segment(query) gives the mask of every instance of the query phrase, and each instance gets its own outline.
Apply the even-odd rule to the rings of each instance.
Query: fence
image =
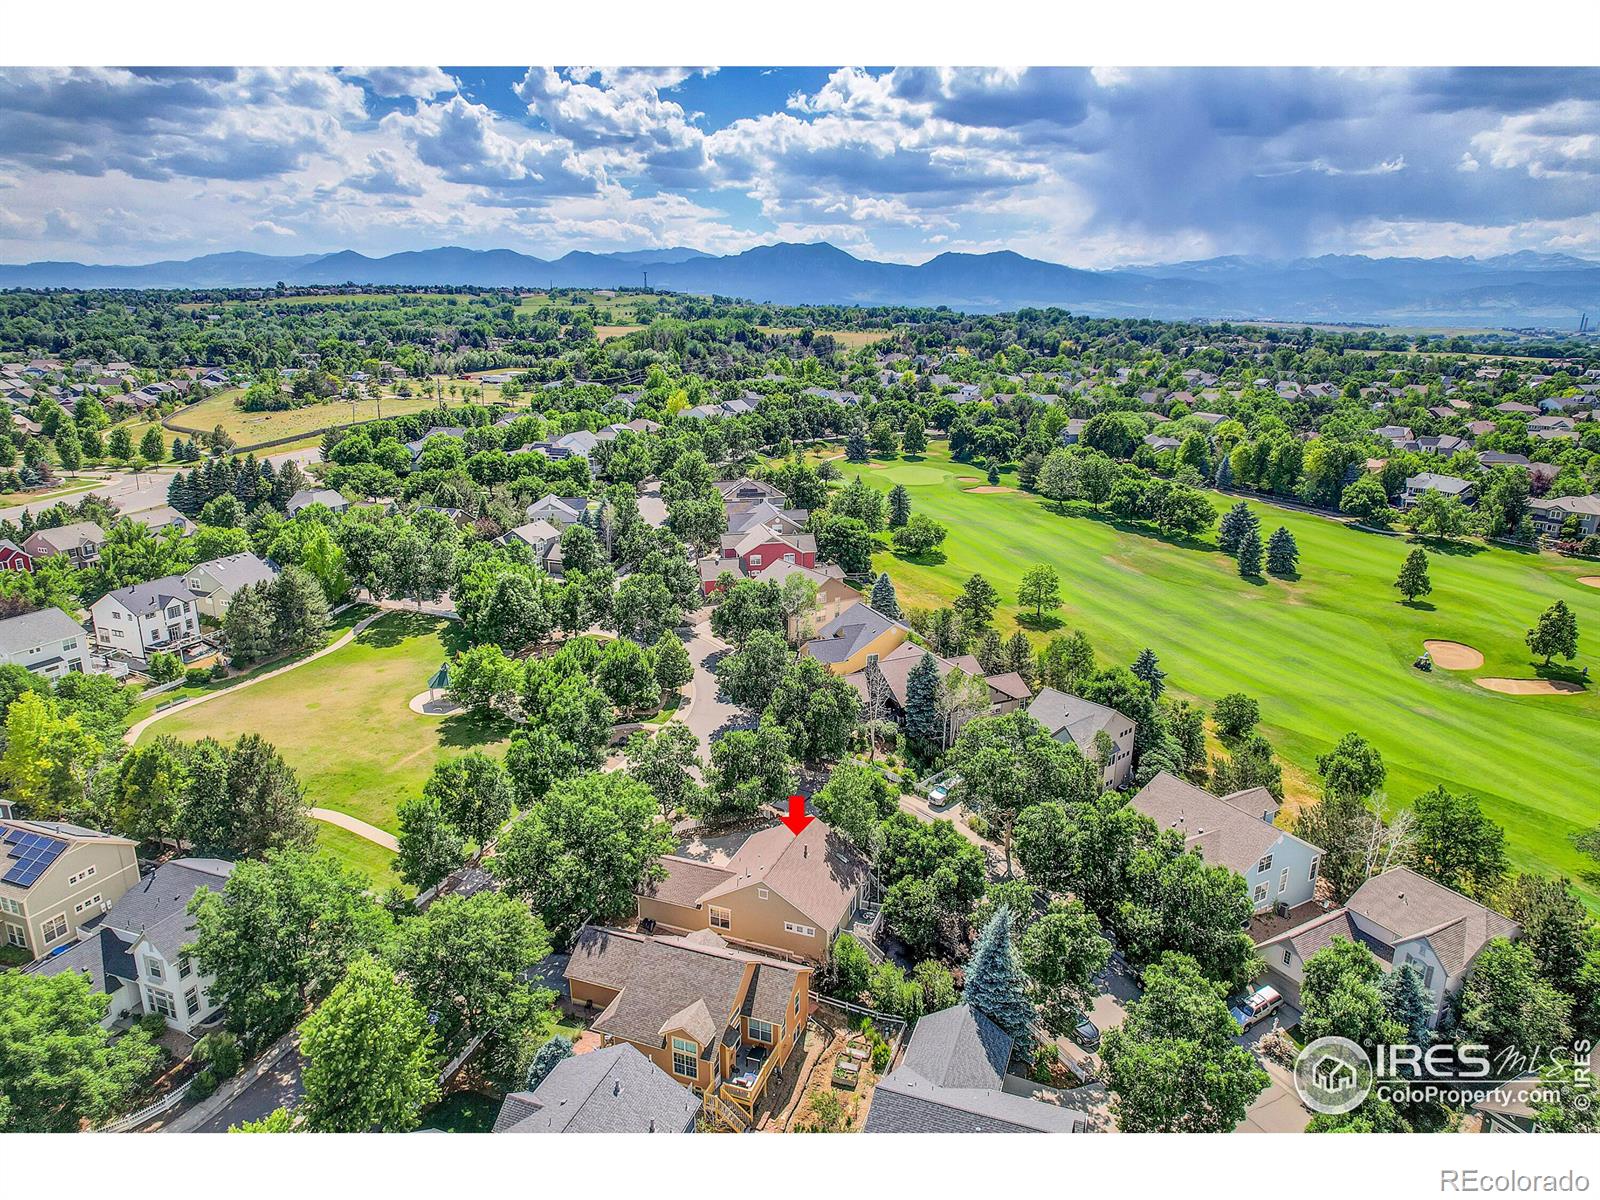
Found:
[[[123,1132],[133,1129],[158,1116],[178,1106],[185,1099],[195,1081],[193,1076],[158,1100],[131,1114],[114,1120],[101,1127],[97,1132],[114,1133]]]

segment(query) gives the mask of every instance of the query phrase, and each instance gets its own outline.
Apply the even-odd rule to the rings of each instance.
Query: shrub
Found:
[[[204,1035],[195,1046],[194,1057],[214,1073],[218,1081],[230,1078],[237,1073],[242,1063],[242,1054],[237,1037],[225,1030]]]
[[[148,661],[148,673],[151,679],[158,684],[165,684],[176,680],[185,675],[184,667],[180,658],[175,654],[157,651],[152,653]]]
[[[158,1038],[166,1032],[167,1028],[166,1020],[160,1013],[150,1012],[142,1016],[137,1025],[152,1039]]]
[[[205,1066],[195,1076],[188,1094],[192,1100],[201,1100],[207,1098],[216,1091],[220,1081],[212,1066]]]

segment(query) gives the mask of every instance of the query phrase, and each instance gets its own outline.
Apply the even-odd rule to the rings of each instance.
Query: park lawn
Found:
[[[855,350],[882,340],[889,336],[891,331],[886,329],[874,330],[834,330],[817,328],[813,331],[819,335],[825,335],[833,338],[837,344],[847,350]],[[770,326],[757,326],[758,331],[770,335],[793,335],[802,332],[799,326],[782,327]]]
[[[47,504],[92,490],[100,481],[96,479],[66,476],[58,483],[47,488],[4,493],[0,493],[0,506],[30,505],[42,503]]]
[[[341,811],[397,834],[396,808],[401,801],[418,794],[436,762],[477,747],[497,755],[504,751],[505,730],[462,716],[440,719],[411,712],[408,701],[426,688],[428,678],[455,652],[458,627],[441,619],[410,613],[390,613],[371,625],[351,643],[322,658],[238,692],[180,712],[147,728],[144,738],[166,733],[187,741],[209,736],[228,741],[254,731],[276,746],[298,774],[310,806]]]
[[[656,297],[640,293],[603,295],[599,291],[585,290],[574,293],[568,290],[553,300],[549,292],[524,293],[518,300],[519,309],[536,311],[548,308],[574,310],[593,308],[607,311],[618,325],[643,325],[654,315],[657,305]]]
[[[327,428],[385,417],[392,417],[432,409],[436,403],[431,396],[385,397],[381,401],[363,400],[352,402],[339,400],[276,412],[245,412],[233,403],[242,393],[240,389],[227,389],[176,412],[170,419],[172,431],[195,434],[210,433],[219,423],[241,450],[286,437],[319,434]]]
[[[873,564],[892,573],[903,606],[922,609],[951,601],[970,574],[980,572],[1002,593],[998,624],[1006,635],[1018,627],[1017,588],[1024,570],[1040,562],[1056,567],[1063,585],[1059,630],[1085,629],[1104,663],[1129,663],[1147,645],[1158,654],[1171,692],[1209,704],[1222,694],[1239,690],[1260,701],[1263,729],[1285,763],[1291,802],[1315,794],[1316,758],[1350,730],[1377,745],[1387,765],[1389,803],[1404,804],[1437,785],[1475,794],[1506,833],[1514,866],[1572,876],[1591,906],[1600,901],[1600,871],[1571,844],[1573,835],[1600,824],[1592,773],[1600,751],[1600,687],[1577,695],[1510,697],[1474,686],[1473,676],[1535,677],[1536,669],[1522,638],[1542,610],[1559,598],[1568,602],[1589,640],[1578,660],[1551,677],[1575,677],[1576,669],[1599,664],[1594,648],[1600,633],[1600,591],[1576,582],[1595,567],[1547,555],[1477,545],[1429,550],[1434,591],[1414,607],[1400,604],[1392,582],[1412,544],[1403,538],[1366,533],[1322,516],[1253,503],[1266,536],[1283,524],[1298,540],[1302,578],[1245,582],[1209,533],[1197,541],[1173,540],[1082,511],[1064,516],[1038,497],[1018,492],[975,494],[983,470],[951,461],[942,444],[922,458],[863,469],[841,462],[846,480],[857,473],[882,490],[904,483],[913,508],[944,523],[950,534],[939,553],[914,563],[883,549]],[[1430,637],[1464,642],[1485,654],[1485,665],[1474,671],[1421,673],[1410,665]],[[1028,630],[1037,645],[1053,631]],[[1220,512],[1232,499],[1213,494]]]
[[[339,859],[347,866],[367,877],[372,891],[380,896],[394,886],[409,894],[414,890],[401,883],[393,868],[393,852],[348,830],[320,821],[314,821],[318,847]]]

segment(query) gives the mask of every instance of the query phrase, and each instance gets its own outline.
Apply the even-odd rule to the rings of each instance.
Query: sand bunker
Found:
[[[1580,684],[1564,681],[1551,681],[1535,679],[1479,678],[1473,681],[1479,686],[1498,693],[1513,695],[1566,695],[1583,693],[1584,689]]]
[[[1600,588],[1600,576],[1587,576],[1578,578],[1578,583],[1595,588]]]
[[[964,489],[964,491],[970,494],[983,494],[1008,493],[1016,491],[1013,487],[999,486],[984,485],[984,486],[975,487]]]
[[[1464,670],[1475,669],[1484,665],[1484,656],[1477,650],[1467,645],[1451,641],[1435,640],[1428,640],[1423,643],[1436,666],[1448,670]]]

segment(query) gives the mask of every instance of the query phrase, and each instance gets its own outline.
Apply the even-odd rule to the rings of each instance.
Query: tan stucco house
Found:
[[[14,819],[0,822],[0,918],[6,944],[38,958],[78,939],[80,928],[106,913],[139,878],[135,842],[66,823]]]

